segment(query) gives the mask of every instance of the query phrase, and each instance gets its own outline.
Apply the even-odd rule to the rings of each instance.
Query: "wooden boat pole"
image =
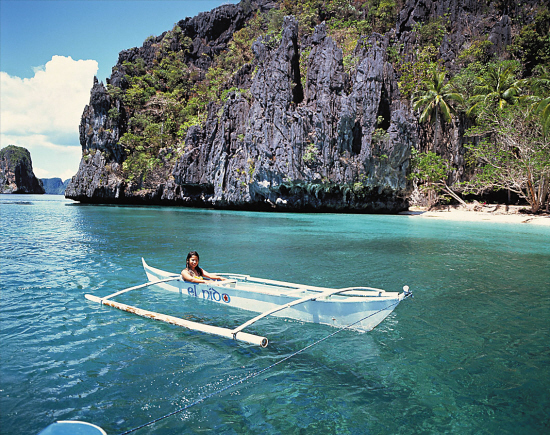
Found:
[[[146,287],[160,283],[172,281],[181,279],[181,277],[179,276],[174,276],[172,277],[160,280],[149,282],[136,286],[121,290],[117,292],[107,296],[103,298],[100,298],[103,300],[110,299],[114,297],[129,291],[138,289]]]
[[[268,339],[264,337],[242,332],[235,333],[229,329],[190,321],[179,318],[142,309],[92,295],[86,293],[85,297],[89,300],[113,307],[125,311],[144,317],[169,323],[189,329],[236,340],[264,347],[268,346]]]

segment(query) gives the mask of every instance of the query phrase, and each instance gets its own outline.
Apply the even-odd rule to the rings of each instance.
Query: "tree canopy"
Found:
[[[438,72],[435,68],[429,80],[424,81],[422,89],[413,100],[413,108],[417,110],[421,109],[420,122],[431,122],[435,123],[433,151],[436,152],[440,117],[442,116],[444,121],[451,122],[452,114],[454,110],[450,103],[452,101],[462,102],[463,96],[455,92],[451,84],[445,81],[445,72]]]

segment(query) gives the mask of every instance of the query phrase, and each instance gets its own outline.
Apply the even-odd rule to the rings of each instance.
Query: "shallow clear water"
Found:
[[[103,296],[146,281],[141,265],[142,255],[153,266],[179,273],[189,250],[199,250],[202,266],[208,271],[244,273],[266,278],[333,287],[369,285],[395,292],[408,283],[416,297],[405,301],[377,328],[366,335],[345,331],[249,381],[227,390],[181,413],[139,430],[137,434],[255,434],[260,433],[411,434],[426,433],[477,434],[543,434],[550,428],[550,228],[525,225],[447,222],[403,216],[316,214],[273,214],[170,208],[79,205],[57,196],[0,195],[1,279],[1,357],[0,434],[35,434],[55,420],[77,419],[95,423],[112,435],[124,432],[166,414],[264,368],[334,331],[331,327],[274,319],[259,321],[250,331],[270,338],[270,347],[261,349],[142,318],[85,300],[85,292]],[[233,327],[250,317],[249,313],[186,298],[151,287],[122,295],[117,300],[168,314]]]

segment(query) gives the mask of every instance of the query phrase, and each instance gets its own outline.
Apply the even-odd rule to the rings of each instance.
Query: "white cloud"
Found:
[[[11,144],[27,148],[31,153],[35,174],[41,178],[55,177],[68,178],[69,173],[75,174],[80,160],[80,151],[78,127],[84,107],[89,101],[93,78],[98,69],[98,63],[94,60],[74,60],[70,57],[55,56],[43,67],[36,68],[34,77],[26,79],[11,76],[4,72],[0,72],[0,148]]]
[[[34,174],[39,178],[52,178],[57,177],[63,180],[70,178],[76,174],[81,158],[81,146],[76,142],[71,146],[53,144],[47,136],[38,134],[31,134],[26,136],[2,135],[1,139],[2,143],[2,147],[10,144],[22,146],[30,151]]]

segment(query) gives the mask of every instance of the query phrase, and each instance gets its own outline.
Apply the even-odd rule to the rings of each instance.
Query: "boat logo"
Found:
[[[226,303],[230,303],[230,296],[225,293],[221,294],[215,289],[211,287],[205,289],[203,288],[199,290],[196,286],[188,287],[188,296],[190,296],[202,298],[208,300],[212,300],[218,302],[222,301]]]

